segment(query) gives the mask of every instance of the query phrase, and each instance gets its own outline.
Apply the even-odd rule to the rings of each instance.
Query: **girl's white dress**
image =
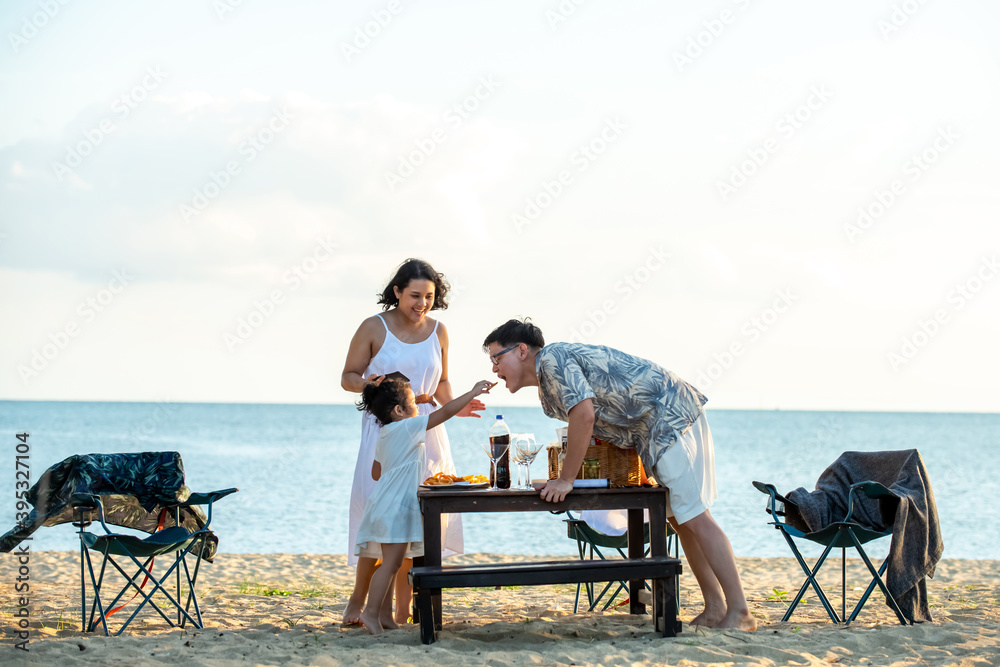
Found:
[[[418,343],[408,344],[397,339],[386,326],[385,340],[378,352],[371,360],[364,376],[385,374],[398,371],[408,377],[414,394],[434,394],[442,373],[442,351],[435,329],[428,338]],[[362,420],[362,435],[352,488],[349,516],[349,542],[347,552],[349,565],[357,564],[355,549],[361,517],[367,501],[376,484],[371,478],[371,469],[380,428],[378,421],[371,414],[365,413]],[[421,481],[439,472],[456,474],[445,427],[441,425],[426,433],[426,458]],[[442,555],[446,557],[464,552],[461,515],[442,515]],[[419,416],[425,416],[437,408],[429,404],[418,404]]]
[[[424,446],[428,416],[418,416],[397,421],[382,427],[376,445],[375,458],[381,465],[381,476],[368,500],[360,521],[354,553],[358,556],[381,558],[381,543],[409,543],[405,557],[423,556],[422,516],[417,499],[417,491],[425,465]]]

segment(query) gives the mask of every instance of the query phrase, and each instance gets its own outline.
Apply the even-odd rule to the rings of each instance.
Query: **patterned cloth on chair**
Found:
[[[9,552],[41,526],[52,526],[73,521],[73,496],[78,495],[101,495],[107,523],[152,533],[157,530],[157,522],[163,507],[173,507],[187,499],[191,491],[184,484],[184,468],[179,452],[143,452],[135,453],[73,455],[47,469],[28,491],[25,498],[34,508],[26,518],[0,538],[0,552]],[[198,507],[181,506],[179,523],[175,521],[174,512],[167,512],[165,528],[179,525],[194,533],[205,525],[205,516]],[[210,537],[202,558],[213,561],[219,541],[214,535]]]

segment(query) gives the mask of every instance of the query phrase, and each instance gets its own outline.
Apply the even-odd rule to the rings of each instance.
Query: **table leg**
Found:
[[[664,607],[664,629],[663,636],[674,637],[681,631],[681,622],[677,619],[678,609],[678,591],[679,583],[677,574],[672,574],[664,580],[664,584],[662,587],[662,598]]]
[[[663,556],[667,556],[666,535],[666,496],[662,495],[657,497],[655,501],[651,503],[649,510],[650,516],[650,555],[654,557]]]
[[[435,629],[433,619],[433,612],[431,608],[431,596],[429,590],[423,589],[416,592],[415,598],[420,618],[420,626],[421,642],[424,644],[430,644],[436,642]]]
[[[418,599],[415,593],[414,594],[411,605],[412,622],[415,624],[419,624],[420,620],[420,612],[418,603]],[[424,560],[423,556],[413,557],[413,567],[420,567],[424,565]]]
[[[431,567],[439,567],[442,561],[441,548],[442,541],[441,518],[441,511],[431,510],[424,513],[424,565]],[[442,624],[441,589],[429,590],[424,589],[424,594],[430,597],[432,616],[428,617],[428,622],[433,622],[433,629],[441,630]],[[421,607],[422,611],[427,607]]]
[[[628,509],[628,553],[630,559],[643,559],[645,550],[644,539],[644,525],[642,509]],[[629,580],[629,590],[630,614],[646,614],[645,605],[639,600],[639,592],[644,589],[644,580]]]

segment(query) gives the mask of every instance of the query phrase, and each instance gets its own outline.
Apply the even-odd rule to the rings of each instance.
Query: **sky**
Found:
[[[408,257],[426,258],[452,285],[450,308],[434,313],[450,330],[450,376],[456,394],[491,374],[481,342],[494,327],[511,317],[531,317],[548,339],[603,344],[652,359],[701,388],[714,408],[996,412],[1000,369],[1000,235],[996,157],[1000,152],[999,6],[983,1],[851,0],[842,3],[589,1],[477,3],[392,0],[346,3],[244,0],[162,3],[11,0],[0,11],[0,240],[0,399],[300,403],[351,403],[356,397],[338,386],[349,341],[398,264]],[[537,397],[526,390],[489,396],[492,405],[537,405]]]

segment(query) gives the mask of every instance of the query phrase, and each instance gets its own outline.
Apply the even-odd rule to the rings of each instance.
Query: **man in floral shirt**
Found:
[[[647,472],[669,490],[667,514],[678,535],[705,600],[705,608],[690,623],[723,628],[756,629],[756,620],[750,615],[730,542],[708,510],[716,497],[712,440],[703,408],[707,400],[698,390],[653,362],[604,346],[564,343],[545,344],[541,330],[526,320],[510,320],[490,333],[484,343],[495,372],[512,394],[526,386],[536,386],[546,416],[568,421],[568,446],[562,475],[541,489],[542,499],[560,503],[570,492],[592,436],[637,451]]]

